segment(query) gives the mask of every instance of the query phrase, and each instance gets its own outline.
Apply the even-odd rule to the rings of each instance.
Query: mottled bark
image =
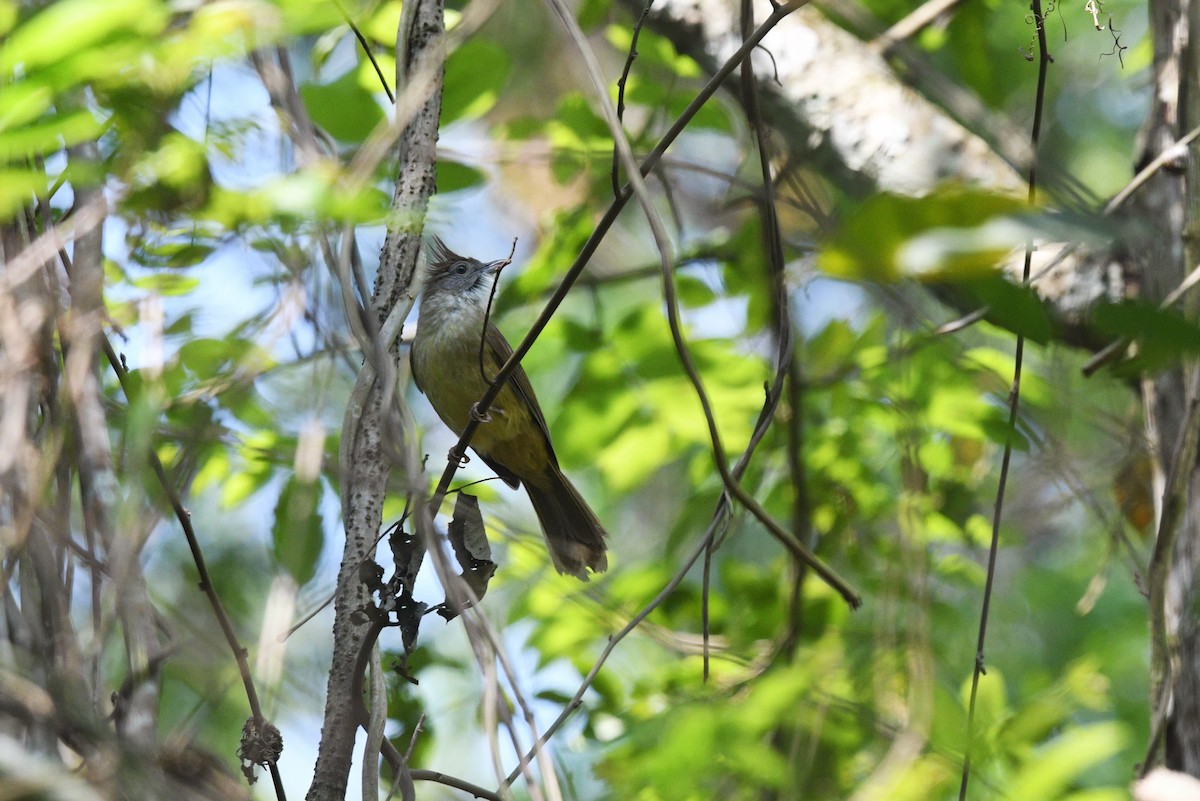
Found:
[[[434,173],[445,49],[442,0],[417,0],[406,5],[398,37],[398,85],[397,120],[404,126],[398,140],[398,177],[392,205],[393,217],[382,251],[371,307],[378,323],[375,338],[346,413],[342,445],[343,514],[346,538],[335,598],[334,644],[321,742],[308,801],[341,801],[345,796],[362,701],[353,694],[361,684],[354,668],[368,628],[357,613],[370,599],[360,578],[360,565],[372,557],[393,456],[401,451],[388,436],[403,436],[390,405],[395,396],[397,350],[391,344],[414,297],[410,291],[420,249],[420,235],[428,202],[435,190]]]
[[[1149,578],[1152,651],[1150,700],[1153,738],[1149,761],[1200,777],[1200,607],[1200,589],[1196,581],[1200,560],[1200,471],[1196,467],[1197,409],[1200,402],[1200,375],[1196,361],[1191,361],[1146,379],[1142,383],[1148,438],[1156,463],[1160,526]],[[1156,174],[1137,197],[1138,224],[1130,250],[1136,279],[1144,296],[1157,301],[1173,290],[1198,263],[1195,230],[1198,223],[1197,151],[1195,144],[1169,161],[1169,168]],[[1197,33],[1196,8],[1189,0],[1159,0],[1150,4],[1154,51],[1154,94],[1151,110],[1142,131],[1143,163],[1157,157],[1197,124],[1195,55],[1189,45]],[[1194,293],[1183,300],[1184,312],[1195,318],[1200,306]]]

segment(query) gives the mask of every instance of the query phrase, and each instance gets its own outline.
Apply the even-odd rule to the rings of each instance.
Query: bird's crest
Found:
[[[434,236],[428,243],[428,261],[430,270],[438,270],[458,261],[466,261],[466,258],[456,253],[449,248],[440,237]]]

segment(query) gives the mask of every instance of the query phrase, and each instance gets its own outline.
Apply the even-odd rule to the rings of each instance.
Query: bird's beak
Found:
[[[501,259],[503,260],[492,261],[483,266],[486,273],[493,274],[499,273],[499,271],[510,263],[510,259]]]

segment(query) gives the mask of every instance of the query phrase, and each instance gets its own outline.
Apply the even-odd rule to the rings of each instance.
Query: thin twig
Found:
[[[770,163],[769,141],[761,113],[758,92],[752,61],[748,60],[742,64],[742,97],[748,120],[755,137],[762,183],[761,207],[764,220],[764,237],[769,259],[771,282],[770,291],[774,301],[777,321],[775,334],[777,387],[782,387],[785,378],[799,371],[794,349],[794,329],[787,290],[782,235],[778,220],[775,186]],[[788,459],[793,488],[792,534],[801,545],[813,548],[802,444],[802,424],[801,389],[796,381],[788,379],[791,418],[788,427]],[[795,579],[789,602],[789,634],[783,642],[785,653],[793,649],[799,634],[798,619],[801,607],[801,589],[808,571],[805,561],[793,558],[791,562]],[[746,36],[753,26],[753,5],[751,0],[743,0],[741,12],[742,35]],[[773,406],[779,403],[780,394],[775,392]]]
[[[753,515],[794,557],[805,561],[855,609],[861,604],[861,597],[846,581],[781,526],[741,485],[730,469],[711,402],[683,334],[673,277],[670,241],[644,182],[644,176],[638,169],[628,142],[616,119],[599,66],[574,17],[565,7],[563,0],[549,0],[574,40],[597,90],[598,99],[622,158],[630,173],[630,186],[643,209],[659,250],[663,279],[663,291],[669,326],[679,361],[701,405],[709,435],[713,459],[728,493]]]
[[[620,630],[613,634],[574,694],[555,720],[524,757],[524,761],[531,760],[536,752],[543,747],[582,703],[583,697],[618,644],[638,627],[648,616],[671,596],[712,541],[717,533],[728,521],[727,508],[719,507],[704,535],[699,539],[691,552],[661,591],[624,625]],[[510,786],[519,775],[519,768],[510,772],[503,786]]]
[[[1007,484],[1019,407],[1021,377],[1025,340],[1023,335],[1017,334],[1014,358],[1014,373],[1009,398],[1008,433],[1003,451],[992,521],[992,530],[975,657],[968,708],[967,728],[959,796],[959,801],[965,801],[969,782],[978,688],[981,676],[985,673],[984,649],[998,552],[1003,503]],[[1036,198],[1038,147],[1045,96],[1045,85],[1051,57],[1048,49],[1040,0],[1031,0],[1031,9],[1034,16],[1039,47],[1039,61],[1034,116],[1031,133],[1031,157],[1028,180],[1027,202],[1032,206]],[[1026,245],[1023,269],[1023,281],[1029,281],[1034,245],[1030,239]]]
[[[1102,216],[1108,217],[1118,209],[1147,181],[1168,163],[1186,154],[1186,147],[1200,136],[1200,126],[1197,126],[1177,141],[1163,149],[1161,153],[1147,165],[1116,195],[1106,205]],[[1090,376],[1104,366],[1120,358],[1133,341],[1127,337],[1122,337],[1110,343],[1095,354],[1083,367],[1082,371],[1085,376]],[[1166,309],[1173,305],[1200,280],[1200,267],[1197,267],[1170,293],[1159,304],[1159,309]]]
[[[928,0],[894,24],[872,42],[873,46],[885,53],[899,43],[911,38],[943,16],[953,11],[955,7],[961,4],[963,0]]]
[[[618,91],[617,106],[617,121],[623,124],[625,107],[625,88],[634,62],[638,56],[637,45],[638,39],[652,7],[653,0],[646,0],[646,4],[633,28],[630,46],[621,76],[617,82]],[[620,162],[618,148],[614,145],[612,156],[611,179],[614,198],[620,196],[619,170]]]
[[[1200,135],[1200,126],[1197,126],[1175,142],[1163,149],[1161,153],[1144,167],[1106,204],[1103,214],[1108,217],[1127,201],[1129,197],[1156,173],[1166,165],[1174,160],[1186,157],[1185,149]]]
[[[485,383],[490,383],[492,379],[487,376],[484,360],[487,336],[494,299],[498,288],[500,271],[511,263],[515,250],[517,239],[514,238],[510,253],[506,259],[496,263],[495,276],[491,286],[480,331],[478,354],[478,366],[481,379]]]
[[[347,23],[356,37],[366,56],[370,61],[379,79],[380,83],[390,102],[395,105],[395,97],[370,47],[369,43],[359,29],[339,2],[338,7]]]
[[[437,771],[429,770],[412,770],[411,775],[414,780],[434,782],[470,793],[473,797],[487,801],[503,801],[502,796],[498,793],[488,790],[456,777],[447,775]]]
[[[544,162],[563,156],[571,156],[588,165],[602,159],[607,160],[611,154],[606,150],[556,146],[543,142],[523,142],[519,143],[489,143],[486,151],[482,153],[477,150],[468,151],[448,146],[438,146],[439,157],[474,165],[519,164],[535,161]],[[731,186],[756,194],[761,187],[758,183],[749,181],[738,175],[676,155],[664,155],[658,162],[659,167],[684,172],[689,172],[718,179]],[[809,204],[785,195],[777,198],[777,202],[815,216]],[[796,176],[784,168],[776,171],[790,182],[796,181]],[[819,222],[822,227],[828,226],[827,214]],[[812,189],[802,191],[797,187],[798,194],[812,194]]]
[[[253,718],[260,729],[267,720],[263,715],[258,695],[249,666],[246,649],[240,642],[213,583],[190,516],[155,450],[150,447],[146,455],[166,497],[182,529],[200,579],[200,588],[206,595],[228,645],[235,658]],[[102,348],[128,400],[132,403],[135,399],[128,382],[128,374],[106,336],[102,338]],[[267,765],[275,786],[276,798],[285,801],[286,796],[277,764],[273,762]]]
[[[717,533],[728,521],[729,512],[728,495],[723,495],[718,503],[708,530],[673,577],[654,599],[649,603],[619,631],[613,635],[587,675],[581,683],[574,696],[557,718],[535,744],[531,751],[521,759],[522,764],[533,758],[555,734],[561,726],[582,704],[582,698],[619,642],[640,625],[646,617],[672,594],[701,555],[711,547]],[[723,456],[718,465],[727,476],[730,472],[738,480],[748,463],[750,454],[761,439],[762,434],[765,433],[766,425],[763,420],[769,421],[771,413],[764,409],[764,414],[760,416],[760,424],[745,451],[731,472],[723,460]],[[555,297],[564,294],[578,267],[585,262],[586,256],[590,255],[585,246],[585,252],[569,272]],[[632,182],[639,180],[641,175],[645,175],[653,165],[644,163],[640,170],[630,170],[631,186],[636,185]],[[653,227],[657,227],[656,236],[662,241],[661,225],[655,226],[657,219],[652,207],[646,211]],[[767,32],[763,29],[769,24],[773,26],[777,21],[767,20],[748,41],[756,41]],[[781,18],[799,5],[797,4],[791,7],[778,8],[772,16]],[[521,772],[519,767],[510,773],[503,787],[511,785]],[[615,205],[623,205],[630,193],[630,186],[627,186]],[[728,69],[722,69],[725,75],[732,71],[736,57],[725,65]],[[598,228],[592,237],[597,241],[604,231]],[[742,58],[751,48],[744,46],[739,52]],[[670,274],[669,263],[664,254],[664,261],[668,275]],[[527,340],[539,330],[536,326],[525,339]],[[556,305],[553,298],[548,308],[551,313]],[[465,446],[466,432],[460,442],[460,446]],[[486,393],[480,405],[488,401]],[[660,142],[660,148],[665,148],[665,144]],[[712,424],[711,413],[707,418]],[[633,155],[629,154],[625,157],[631,159]],[[622,143],[618,142],[616,146],[620,147]],[[768,409],[774,409],[769,403]],[[778,390],[775,394],[777,403]],[[563,21],[569,25],[568,20]],[[736,485],[737,481],[732,482]]]

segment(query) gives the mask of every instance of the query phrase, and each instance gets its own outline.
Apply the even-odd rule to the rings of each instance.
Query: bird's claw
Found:
[[[486,423],[491,421],[491,416],[486,412],[481,412],[477,403],[472,405],[470,413],[472,419],[481,423]]]

